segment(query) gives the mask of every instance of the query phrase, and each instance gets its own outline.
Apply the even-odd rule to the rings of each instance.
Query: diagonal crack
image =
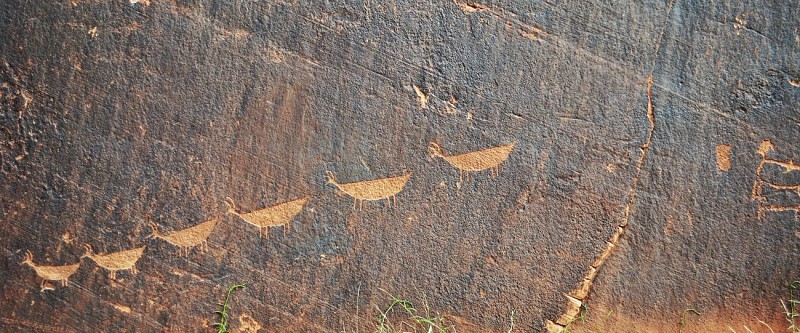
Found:
[[[648,102],[646,111],[649,124],[647,136],[640,148],[641,154],[636,164],[636,170],[629,191],[629,199],[626,205],[623,218],[610,238],[605,243],[605,248],[588,269],[576,288],[569,294],[564,294],[568,301],[565,309],[555,321],[545,321],[545,333],[560,333],[566,331],[567,326],[571,324],[579,315],[584,304],[589,295],[594,280],[597,276],[600,268],[608,259],[629,225],[632,211],[637,195],[637,191],[644,164],[653,138],[656,122],[654,105],[652,93],[654,82],[654,73],[658,55],[666,29],[669,23],[670,16],[675,0],[671,0],[668,6],[664,24],[656,44],[653,61],[648,79],[647,94]]]

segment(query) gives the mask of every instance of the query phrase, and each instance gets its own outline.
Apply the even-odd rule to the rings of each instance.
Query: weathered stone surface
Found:
[[[214,311],[229,284],[243,281],[248,287],[234,294],[233,327],[288,332],[374,330],[376,308],[388,305],[387,293],[425,304],[447,317],[460,332],[506,331],[514,308],[516,331],[549,330],[575,316],[574,304],[588,304],[590,316],[582,328],[602,327],[608,331],[673,331],[687,307],[699,309],[705,325],[691,317],[681,331],[722,331],[761,327],[754,317],[778,331],[786,326],[779,300],[788,298],[787,283],[800,277],[799,170],[800,152],[800,6],[796,2],[688,1],[607,4],[596,2],[326,2],[72,0],[56,2],[0,1],[0,194],[2,327],[6,330],[65,331],[210,331]],[[342,183],[410,175],[393,201],[365,201],[354,210],[353,192],[328,184],[327,169]],[[489,170],[465,173],[430,151],[433,141],[446,157],[515,143],[495,176]],[[308,197],[288,226],[270,219],[291,213],[268,213],[269,237],[259,238],[259,229],[227,211],[230,200],[241,215]],[[132,273],[119,256],[115,278],[84,255],[86,243],[102,255],[146,246]],[[67,284],[42,281],[32,267],[19,265],[31,250],[34,265],[80,265]],[[204,248],[202,228],[188,229],[218,218]],[[163,235],[187,235],[183,241],[152,238],[153,223]],[[175,244],[190,247],[188,257]]]

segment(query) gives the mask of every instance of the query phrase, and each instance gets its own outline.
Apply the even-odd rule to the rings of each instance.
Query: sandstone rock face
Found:
[[[785,331],[787,324],[780,301],[789,299],[789,284],[800,276],[800,4],[792,1],[656,1],[609,3],[602,1],[429,2],[323,1],[109,0],[21,1],[0,1],[0,287],[3,331],[79,332],[94,331],[161,332],[211,331],[216,308],[231,283],[247,284],[232,295],[231,327],[239,331],[322,332],[375,332],[378,309],[386,309],[391,295],[425,305],[459,332],[506,332],[514,315],[514,332],[574,330],[621,332],[658,332]],[[397,329],[410,330],[413,320],[396,313],[391,317]]]

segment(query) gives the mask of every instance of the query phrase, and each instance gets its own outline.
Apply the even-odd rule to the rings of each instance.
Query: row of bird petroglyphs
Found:
[[[791,160],[786,161],[770,158],[768,154],[776,148],[771,141],[765,140],[761,144],[757,152],[762,158],[755,172],[755,178],[751,195],[751,199],[757,201],[759,206],[758,215],[759,219],[763,219],[768,211],[776,212],[793,211],[795,220],[800,220],[800,204],[780,204],[770,203],[763,194],[765,187],[773,190],[780,191],[793,192],[800,198],[800,184],[779,184],[765,179],[762,173],[766,165],[775,165],[784,169],[783,173],[788,173],[796,171],[800,171],[800,165]]]
[[[397,176],[346,183],[339,183],[332,171],[326,170],[327,182],[354,199],[353,209],[363,209],[363,202],[386,200],[389,205],[397,205],[397,194],[403,190],[413,173],[407,173]],[[237,210],[235,202],[230,198],[226,198],[225,202],[228,206],[227,214],[233,215],[243,221],[258,228],[260,238],[265,234],[269,237],[269,228],[282,226],[284,235],[289,229],[291,222],[302,210],[309,200],[309,195],[246,213]],[[460,181],[462,181],[465,173],[491,169],[493,176],[499,172],[499,165],[509,158],[510,154],[516,143],[509,144],[456,155],[446,155],[438,144],[431,143],[429,147],[433,155],[444,159],[460,171]],[[220,217],[183,229],[166,234],[159,231],[156,223],[148,222],[153,232],[145,238],[152,239],[159,239],[178,247],[178,256],[189,256],[191,249],[199,245],[206,250],[208,239],[218,224],[222,221]],[[99,266],[110,271],[109,277],[115,280],[117,271],[126,270],[136,273],[135,265],[144,252],[146,246],[107,254],[95,254],[91,246],[86,244],[86,253],[80,258],[89,258]],[[61,281],[63,286],[67,286],[67,279],[79,269],[80,262],[71,265],[57,266],[36,265],[33,261],[32,254],[28,251],[22,263],[33,267],[39,277],[43,279],[41,287],[43,291],[46,281]]]
[[[117,270],[130,270],[134,275],[136,271],[135,265],[144,252],[145,247],[136,248],[107,254],[95,254],[90,245],[85,245],[86,252],[80,259],[88,258],[94,261],[97,265],[110,271],[110,278],[115,279]],[[39,277],[43,279],[40,287],[42,291],[46,289],[44,284],[48,281],[60,281],[64,287],[68,285],[68,278],[78,270],[81,264],[80,262],[73,264],[58,266],[50,266],[35,264],[33,261],[33,256],[30,251],[26,251],[25,259],[19,264],[26,264],[33,268]]]

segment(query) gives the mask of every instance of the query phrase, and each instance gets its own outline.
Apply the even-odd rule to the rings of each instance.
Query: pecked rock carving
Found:
[[[171,244],[179,247],[179,256],[184,254],[188,257],[190,249],[201,244],[204,251],[207,250],[207,240],[214,229],[219,222],[219,219],[214,219],[196,225],[191,227],[168,234],[164,234],[159,231],[157,225],[153,223],[149,223],[152,229],[152,234],[148,236],[148,238],[161,239]]]
[[[431,142],[429,145],[429,150],[433,156],[442,158],[460,171],[460,181],[463,181],[465,173],[473,171],[473,172],[482,171],[487,169],[491,170],[492,175],[497,175],[499,172],[499,167],[504,161],[508,159],[516,143],[512,143],[456,155],[447,155],[438,144]]]
[[[112,279],[116,279],[116,271],[125,270],[130,270],[132,274],[136,274],[137,271],[135,265],[144,252],[145,246],[133,249],[120,251],[108,254],[95,254],[92,248],[89,244],[85,244],[86,252],[81,258],[88,258],[94,261],[97,265],[110,271],[109,277]]]
[[[763,219],[767,211],[776,212],[793,211],[795,220],[800,220],[800,204],[782,204],[768,203],[766,198],[763,195],[763,190],[768,187],[774,190],[793,192],[800,196],[800,184],[778,184],[765,179],[762,175],[763,168],[769,164],[776,165],[784,169],[783,173],[788,173],[796,171],[800,171],[800,165],[792,160],[784,161],[768,157],[769,152],[775,149],[774,144],[768,140],[764,140],[761,144],[756,153],[761,156],[761,161],[755,172],[755,178],[751,195],[751,199],[757,201],[759,205],[758,215],[759,219]]]
[[[342,191],[354,198],[353,208],[356,209],[357,205],[362,209],[364,200],[374,201],[386,199],[391,207],[392,199],[396,207],[397,204],[396,195],[404,188],[412,173],[407,173],[400,176],[347,183],[338,183],[334,175],[331,171],[326,170],[328,179],[328,183],[332,184]]]
[[[54,266],[38,265],[33,262],[33,257],[31,251],[26,251],[25,258],[19,265],[26,264],[34,269],[38,276],[43,279],[40,286],[41,290],[45,290],[46,286],[45,285],[47,281],[60,281],[63,286],[67,286],[69,277],[76,272],[80,265],[80,262],[75,264],[58,266]]]
[[[261,238],[264,233],[269,237],[269,227],[283,226],[284,236],[289,228],[291,221],[302,209],[308,201],[308,197],[301,198],[281,203],[266,208],[243,214],[239,213],[234,202],[231,198],[226,198],[226,203],[229,206],[228,213],[237,216],[248,223],[259,228],[259,235]]]

